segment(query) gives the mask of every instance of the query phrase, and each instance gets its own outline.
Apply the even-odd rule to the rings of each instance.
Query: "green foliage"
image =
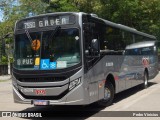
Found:
[[[13,57],[10,57],[9,59],[10,63],[13,63],[14,60]]]
[[[16,21],[26,17],[29,17],[29,15],[36,15],[46,13],[45,9],[46,11],[47,4],[43,2],[40,0],[36,0],[32,1],[28,0],[19,0],[19,4],[15,6],[14,4],[13,6],[13,0],[5,0],[4,2],[3,0],[4,15],[3,22],[0,22],[0,48],[2,48],[2,40],[4,40],[6,44],[12,44],[14,39],[14,28]],[[6,48],[6,53],[2,53],[2,49],[0,52],[0,60],[4,59],[5,58],[1,56],[5,54],[8,56],[8,55],[10,56],[9,52],[7,54],[7,50],[8,51],[11,51],[12,47]],[[10,34],[11,35],[7,38],[3,38],[3,37],[8,34]],[[2,5],[1,2],[0,5]],[[13,56],[12,54],[11,56]]]
[[[70,0],[50,0],[49,5],[46,9],[47,12],[64,12],[69,11],[67,12],[71,11],[75,11],[75,12],[80,10],[77,8],[77,5],[76,7],[72,0],[68,1]]]
[[[14,0],[7,0],[6,3],[5,5],[4,3],[4,22],[1,22],[0,25],[0,36],[2,36],[8,33],[12,33],[13,35],[14,27],[16,21],[29,16],[30,14],[35,15],[41,14],[45,13],[45,10],[47,6],[48,5],[40,0],[28,1],[30,0],[19,0],[19,5],[15,6],[12,5],[12,8],[11,5],[13,1]],[[13,40],[13,37],[12,38]]]
[[[74,12],[78,11],[97,14],[98,16],[111,21],[129,26],[135,28],[140,31],[141,31],[157,36],[158,40],[160,40],[160,19],[159,15],[160,11],[160,0],[31,0],[19,0],[19,5],[10,7],[13,1],[14,0],[1,0],[0,2],[0,6],[3,6],[4,10],[4,21],[0,23],[0,38],[9,33],[10,33],[12,37],[10,38],[5,39],[6,43],[12,44],[13,40],[13,34],[15,22],[20,19],[30,16],[32,16],[42,14],[49,12],[59,12],[74,11]],[[1,46],[1,41],[0,44]]]
[[[157,36],[157,37],[160,41],[160,19],[159,15],[160,11],[160,0],[113,0],[66,0],[50,0],[49,4],[51,6],[47,7],[47,11],[53,12],[60,11],[80,11],[90,13],[96,13],[98,16],[111,21],[129,26],[135,28],[140,31]],[[41,0],[43,1],[45,0]]]
[[[2,58],[0,64],[3,65],[7,65],[8,64],[8,60],[6,56],[2,56]]]
[[[10,7],[10,3],[14,0],[5,0],[8,2],[3,2],[5,17],[4,16],[5,23],[3,23],[2,27],[0,23],[0,27],[3,28],[0,30],[0,36],[1,36],[7,32],[13,32],[15,22],[20,19],[29,16],[29,14],[33,15],[44,14],[42,13],[53,12],[78,11],[91,13],[95,13],[99,16],[105,19],[118,23],[126,25],[132,27],[136,28],[138,30],[151,34],[158,36],[159,39],[160,37],[160,22],[159,18],[160,8],[160,0],[107,0],[91,0],[93,1],[87,0],[36,0],[32,1],[28,0],[19,0],[19,5]]]

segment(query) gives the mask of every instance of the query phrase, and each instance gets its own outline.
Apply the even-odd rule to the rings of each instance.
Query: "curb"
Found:
[[[11,79],[11,75],[4,75],[0,76],[0,81],[10,80]]]

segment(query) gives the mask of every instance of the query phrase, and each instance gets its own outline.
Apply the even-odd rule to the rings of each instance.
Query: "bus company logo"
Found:
[[[142,58],[142,63],[144,67],[147,67],[149,64],[149,58],[144,58],[146,57]]]
[[[19,59],[17,59],[17,65],[21,65],[21,60]]]
[[[36,89],[35,92],[36,95],[46,95],[46,90],[44,89]]]

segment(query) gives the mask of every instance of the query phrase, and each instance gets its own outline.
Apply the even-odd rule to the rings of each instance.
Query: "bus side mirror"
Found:
[[[91,47],[93,51],[94,52],[98,52],[99,47],[98,42],[98,40],[97,39],[93,39],[91,43]]]

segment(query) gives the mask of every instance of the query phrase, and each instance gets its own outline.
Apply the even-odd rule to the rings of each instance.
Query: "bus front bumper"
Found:
[[[50,104],[47,105],[84,105],[89,104],[89,99],[86,98],[88,98],[87,95],[88,92],[87,89],[84,89],[81,83],[80,85],[75,88],[66,94],[65,96],[58,100],[44,100],[46,101]],[[14,102],[16,103],[29,104],[33,104],[33,101],[36,100],[40,100],[38,99],[28,99],[24,98],[18,90],[13,86],[13,92]]]

